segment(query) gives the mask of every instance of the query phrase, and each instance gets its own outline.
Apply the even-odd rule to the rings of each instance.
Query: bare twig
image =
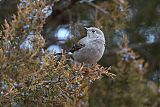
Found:
[[[108,15],[109,15],[109,12],[105,10],[93,3],[86,0],[84,0],[84,2],[91,6],[96,8],[98,10]]]
[[[4,96],[6,96],[10,94],[14,88],[14,86],[12,87],[11,88]]]

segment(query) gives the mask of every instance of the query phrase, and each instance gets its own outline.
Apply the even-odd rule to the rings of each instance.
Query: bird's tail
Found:
[[[53,55],[72,55],[72,53],[70,52],[66,52],[62,53],[56,53]]]

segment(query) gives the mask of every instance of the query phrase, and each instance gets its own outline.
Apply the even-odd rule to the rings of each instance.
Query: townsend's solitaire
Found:
[[[75,62],[79,63],[90,64],[95,64],[100,60],[103,55],[105,48],[105,39],[104,34],[100,29],[93,27],[88,27],[90,28],[85,28],[87,32],[87,36],[81,39],[72,47],[70,51],[72,54],[72,56]]]

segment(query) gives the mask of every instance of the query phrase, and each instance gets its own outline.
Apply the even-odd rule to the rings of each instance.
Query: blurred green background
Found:
[[[60,53],[61,49],[67,50],[80,38],[86,35],[83,26],[87,27],[94,26],[98,27],[104,32],[106,39],[106,49],[105,53],[103,57],[98,63],[104,66],[112,66],[111,71],[117,75],[115,79],[107,78],[107,77],[97,81],[91,84],[90,91],[89,103],[91,107],[160,107],[160,0],[54,0],[53,13],[48,18],[42,33],[46,41],[45,49],[53,50]],[[18,0],[0,0],[0,22],[1,26],[4,22],[4,19],[11,21],[12,19],[11,15],[16,14],[17,8]],[[122,53],[120,51],[126,48],[124,44],[127,44],[127,48],[132,50]],[[128,38],[128,44],[123,38],[127,36]]]

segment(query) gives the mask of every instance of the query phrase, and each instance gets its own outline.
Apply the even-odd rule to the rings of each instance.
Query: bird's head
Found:
[[[85,29],[87,33],[87,37],[92,38],[96,38],[100,39],[105,40],[104,33],[99,29],[95,27],[91,27],[87,28],[85,26]]]

